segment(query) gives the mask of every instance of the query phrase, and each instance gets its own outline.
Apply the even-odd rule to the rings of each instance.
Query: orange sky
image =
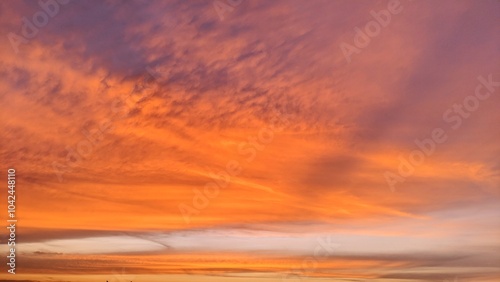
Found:
[[[87,1],[53,5],[48,22],[21,42],[12,42],[12,33],[24,37],[23,17],[31,21],[36,13],[44,10],[37,1],[0,1],[0,31],[5,35],[0,43],[0,127],[2,139],[0,150],[2,178],[9,167],[17,169],[18,275],[8,275],[5,262],[1,268],[0,281],[215,281],[266,282],[289,281],[497,281],[500,277],[500,175],[499,48],[498,1],[368,1],[176,1]],[[399,8],[363,48],[357,45],[360,30],[389,7]],[[358,51],[346,57],[342,45],[358,46]],[[2,253],[8,252],[5,240],[9,234],[2,232]],[[7,188],[0,190],[1,199],[7,198]]]

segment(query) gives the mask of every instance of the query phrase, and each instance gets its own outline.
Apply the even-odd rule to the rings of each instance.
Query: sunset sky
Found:
[[[0,152],[1,181],[6,184],[8,168],[16,169],[17,246],[15,275],[7,273],[8,231],[2,226],[0,282],[105,282],[315,282],[330,281],[419,282],[424,281],[489,282],[500,281],[500,1],[323,0],[67,1],[7,1],[0,1]],[[0,189],[2,223],[7,226],[7,184]]]

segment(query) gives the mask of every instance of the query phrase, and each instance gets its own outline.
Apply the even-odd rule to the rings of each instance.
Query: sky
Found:
[[[7,182],[7,169],[16,170],[16,275],[9,274],[7,262],[9,230],[1,231],[0,281],[49,282],[133,281],[148,282],[254,282],[372,281],[377,282],[470,281],[491,282],[500,280],[500,55],[499,0],[464,1],[396,0],[350,1],[300,0],[86,1],[7,1],[0,1],[0,164],[2,181]],[[3,184],[1,221],[8,227],[7,188]]]

